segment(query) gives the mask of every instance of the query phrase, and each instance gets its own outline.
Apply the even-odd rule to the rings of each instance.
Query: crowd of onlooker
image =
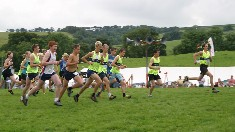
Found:
[[[234,87],[235,85],[235,78],[234,80],[233,75],[231,75],[230,79],[224,80],[226,81],[220,81],[222,80],[220,79],[219,77],[217,82],[215,82],[215,87]]]
[[[170,82],[166,82],[164,86],[165,87],[171,88],[184,87],[205,87],[205,78],[202,78],[199,82],[198,80],[198,85],[187,80],[187,81],[180,76],[179,77],[176,81]],[[214,83],[214,87],[235,87],[235,78],[234,80],[233,75],[230,75],[232,76],[228,79],[222,81],[219,77],[218,80]]]

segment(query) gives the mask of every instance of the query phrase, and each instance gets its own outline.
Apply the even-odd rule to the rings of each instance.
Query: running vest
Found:
[[[107,73],[108,60],[109,56],[107,53],[105,58],[103,58],[103,62],[100,67],[99,73],[103,72],[106,73]]]
[[[112,66],[111,72],[117,74],[115,73],[120,73],[120,72],[119,68],[118,68],[114,66]],[[117,57],[119,58],[117,62],[115,64],[119,66],[123,65],[122,64],[122,56],[121,58],[118,54]]]
[[[11,65],[9,66],[8,67],[3,69],[2,72],[11,72],[11,70],[13,66]],[[8,61],[11,62],[11,61],[12,60]]]
[[[22,74],[22,70],[20,69],[18,73],[18,75],[21,75]]]
[[[152,59],[153,58],[154,60],[154,64],[153,62],[152,66],[159,66],[160,61],[160,57],[159,57],[156,59],[155,57],[150,58]],[[150,69],[148,73],[149,74],[158,75],[159,71],[160,70]]]
[[[60,64],[60,71],[64,71],[66,67],[66,63],[67,63],[63,58]]]
[[[30,66],[30,62],[29,60],[26,73],[38,73],[38,66],[34,67],[32,67]],[[37,56],[33,53],[32,53],[34,56],[34,60],[33,64],[39,64],[40,62],[39,56]]]
[[[24,67],[26,68],[22,69],[22,74],[26,74],[27,68],[30,62],[29,58],[28,60],[27,58],[26,61],[24,65]]]
[[[93,52],[93,56],[91,58],[91,62],[93,62],[93,64],[88,66],[88,69],[96,72],[99,72],[100,64],[101,56],[99,51],[98,56],[95,51],[91,51]]]
[[[111,65],[115,57],[116,56],[112,56],[114,55],[109,54],[108,62],[107,73],[110,74],[111,74],[112,65],[111,67]]]
[[[204,51],[203,49],[203,53],[201,57],[200,58],[200,64],[203,65],[201,64],[208,65],[209,64],[210,52],[209,51],[205,52]]]
[[[42,72],[43,73],[48,74],[52,74],[54,71],[55,73],[54,68],[54,64],[49,64],[51,65],[47,65],[43,67]],[[48,51],[50,52],[50,56],[47,61],[47,62],[56,61],[56,52],[52,53],[49,49]]]

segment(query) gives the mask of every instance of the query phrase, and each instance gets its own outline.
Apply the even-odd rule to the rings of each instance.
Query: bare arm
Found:
[[[118,68],[120,66],[116,65],[117,60],[118,62],[119,56],[116,56],[113,61],[111,65]]]
[[[93,57],[93,52],[89,52],[89,53],[82,57],[81,60],[86,63],[87,63],[90,65],[94,63],[88,61],[87,58],[91,57],[92,55]]]
[[[123,69],[127,67],[126,65],[122,65],[120,66],[116,65],[116,63],[119,59],[119,56],[116,56],[111,65],[120,69]]]
[[[13,65],[13,61],[12,63],[10,58],[10,60],[8,59],[6,59],[4,63],[4,68],[8,68],[9,66]]]
[[[78,60],[74,60],[74,55],[72,54],[71,53],[67,61],[66,66],[69,66],[74,65],[79,63]],[[75,62],[72,63],[73,59]]]
[[[195,65],[197,62],[197,56],[201,56],[203,54],[201,50],[200,52],[198,52],[193,55]]]
[[[209,57],[210,61],[211,63],[212,61],[212,56]]]
[[[27,68],[24,66],[26,62],[26,59],[24,59],[21,64],[20,66],[20,70],[21,69]]]

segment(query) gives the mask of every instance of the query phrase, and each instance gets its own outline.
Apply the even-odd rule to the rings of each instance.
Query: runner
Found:
[[[14,77],[14,76],[11,71],[13,66],[13,59],[12,61],[13,57],[13,52],[9,51],[8,51],[6,56],[7,58],[5,59],[3,67],[4,67],[3,71],[2,72],[3,79],[0,84],[0,88],[1,88],[4,81],[8,79],[6,78],[10,78],[11,82],[11,84],[8,90],[8,92],[12,94],[12,95],[14,94],[12,90],[13,87],[15,83],[21,84],[21,81],[17,81]]]
[[[45,81],[51,79],[55,83],[56,87],[55,95],[54,104],[58,106],[62,106],[62,104],[57,100],[59,100],[60,92],[61,88],[62,90],[62,85],[58,75],[55,73],[54,69],[54,65],[58,65],[59,63],[59,61],[56,61],[56,57],[57,43],[54,41],[49,41],[48,46],[49,46],[49,50],[47,50],[46,54],[45,52],[45,56],[44,56],[42,61],[41,64],[43,67],[43,69],[40,75],[40,78],[38,83],[36,87],[35,87],[26,94],[27,95],[22,97],[24,97],[23,100],[24,104],[27,106],[29,96],[35,92],[40,89],[45,82]]]
[[[122,76],[120,72],[120,69],[123,69],[127,67],[125,64],[124,66],[122,60],[126,52],[127,51],[123,48],[121,49],[120,50],[119,55],[117,55],[111,65],[112,65],[112,69],[111,70],[112,74],[112,78],[116,78],[118,82],[119,81],[120,82],[123,95],[123,97],[128,98],[128,99],[132,97],[130,95],[126,95],[125,91],[126,89],[126,83],[124,82],[124,78]]]
[[[108,97],[110,100],[114,100],[113,99],[117,97],[113,95],[112,96],[110,88],[110,84],[109,80],[107,76],[107,71],[108,59],[109,57],[108,52],[109,46],[106,44],[104,44],[103,47],[103,53],[101,55],[101,64],[98,74],[102,81],[103,81],[106,88],[108,92]],[[95,96],[99,97],[102,91],[103,91],[101,87],[101,91],[97,93],[97,95]]]
[[[149,95],[147,96],[152,97],[152,93],[156,85],[155,79],[156,80],[158,85],[162,86],[162,81],[159,75],[160,67],[159,62],[160,64],[160,59],[159,54],[160,56],[160,50],[158,49],[154,51],[154,55],[150,60],[149,67],[150,69],[148,73],[149,79],[151,85],[149,93]]]
[[[196,80],[201,81],[201,80],[204,76],[205,75],[209,76],[210,78],[210,82],[212,90],[212,93],[217,93],[220,91],[216,89],[215,90],[213,80],[213,76],[208,70],[208,66],[211,61],[212,63],[212,58],[209,51],[208,50],[208,43],[205,44],[203,44],[203,51],[198,52],[193,55],[194,60],[194,64],[197,64],[197,57],[200,56],[200,62],[199,60],[200,66],[200,70],[201,72],[199,77],[190,77],[186,76],[184,81],[192,80]]]
[[[91,52],[90,52],[81,58],[84,62],[89,64],[87,72],[87,75],[88,79],[84,86],[81,89],[74,97],[75,102],[78,102],[79,97],[84,91],[84,90],[88,88],[93,81],[94,79],[96,83],[96,84],[94,88],[94,92],[92,94],[90,98],[95,102],[98,102],[95,94],[97,90],[100,86],[102,84],[102,80],[100,78],[97,73],[99,72],[100,64],[101,59],[100,50],[102,47],[102,43],[100,41],[96,41],[95,46],[95,50]],[[91,56],[91,61],[89,61],[86,59],[90,58]]]
[[[80,46],[81,45],[77,44],[73,46],[73,51],[69,56],[67,61],[66,68],[64,72],[63,88],[60,93],[60,96],[58,101],[59,103],[66,89],[69,91],[68,92],[68,93],[69,98],[72,92],[72,88],[78,88],[83,85],[83,81],[81,77],[80,77],[78,72],[76,70],[78,69],[79,57],[80,50]],[[71,87],[70,87],[67,89],[69,80],[72,80],[70,79],[74,79],[74,80],[76,83]]]

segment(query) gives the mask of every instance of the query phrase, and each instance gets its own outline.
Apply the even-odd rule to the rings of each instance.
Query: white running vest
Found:
[[[54,64],[52,64],[44,66],[44,68],[43,73],[48,74],[52,74],[54,71],[55,73],[54,68]],[[49,61],[46,62],[56,61],[56,52],[52,53],[49,49],[48,51],[50,52],[50,57]]]

